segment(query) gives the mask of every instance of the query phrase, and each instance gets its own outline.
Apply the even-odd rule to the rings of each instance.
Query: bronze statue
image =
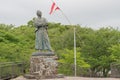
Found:
[[[50,42],[49,41],[47,29],[48,27],[48,23],[46,19],[42,17],[42,12],[38,10],[37,12],[37,16],[39,17],[35,18],[34,23],[34,24],[36,28],[35,32],[36,34],[35,47],[35,49],[40,50],[45,50],[52,51],[51,48]]]

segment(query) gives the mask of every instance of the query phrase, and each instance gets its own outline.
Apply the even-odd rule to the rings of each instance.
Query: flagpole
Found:
[[[75,67],[74,71],[75,71],[74,75],[76,78],[76,70],[77,72],[76,64],[77,66],[76,57],[76,29],[74,25],[74,67]],[[66,19],[70,25],[72,25],[69,19],[68,18],[61,9],[60,10],[62,14]],[[53,0],[50,1],[55,2]]]
[[[74,26],[74,60],[75,72],[75,78],[76,76],[76,28]]]

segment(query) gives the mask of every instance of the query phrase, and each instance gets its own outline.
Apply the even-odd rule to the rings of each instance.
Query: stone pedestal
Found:
[[[37,52],[33,53],[31,58],[30,65],[30,74],[35,75],[37,75],[37,77],[52,78],[56,77],[57,73],[57,68],[58,64],[56,60],[57,60],[57,56],[55,56],[53,52]]]

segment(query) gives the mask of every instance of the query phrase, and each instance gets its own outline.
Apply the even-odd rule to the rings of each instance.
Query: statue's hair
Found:
[[[42,16],[42,12],[39,10],[37,10],[37,14],[36,12],[37,16],[41,17]]]

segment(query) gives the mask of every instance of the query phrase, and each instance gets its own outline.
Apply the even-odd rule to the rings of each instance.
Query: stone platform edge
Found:
[[[54,56],[55,55],[54,52],[34,52],[33,51],[32,56]]]

